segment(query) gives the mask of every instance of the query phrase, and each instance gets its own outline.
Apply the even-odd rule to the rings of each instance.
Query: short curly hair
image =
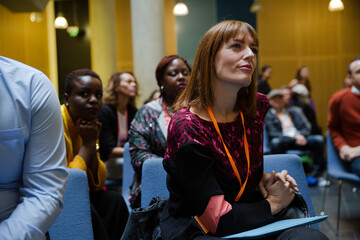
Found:
[[[90,76],[99,79],[101,83],[102,82],[100,76],[96,73],[90,69],[86,68],[84,69],[78,69],[74,70],[67,75],[65,81],[65,91],[63,91],[67,94],[71,94],[71,93],[73,89],[75,79],[76,80],[83,76]]]

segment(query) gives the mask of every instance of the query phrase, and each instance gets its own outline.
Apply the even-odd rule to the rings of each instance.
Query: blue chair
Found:
[[[144,161],[142,169],[141,197],[141,207],[147,207],[153,197],[157,196],[162,197],[169,197],[169,193],[166,184],[166,172],[162,165],[163,158],[156,158],[152,159],[148,159]]]
[[[280,172],[284,169],[288,170],[289,174],[296,179],[299,189],[303,196],[308,206],[311,217],[315,216],[315,212],[311,200],[305,175],[301,161],[300,157],[296,155],[290,154],[281,154],[277,155],[268,155],[264,156],[264,171],[269,172],[273,170],[276,172]],[[142,180],[141,203],[141,207],[146,207],[150,202],[152,198],[156,196],[163,197],[169,197],[169,193],[166,186],[166,173],[163,167],[162,162],[162,158],[158,158],[156,159],[149,159],[144,162],[142,172]],[[313,224],[311,228],[319,229],[318,224]]]
[[[269,137],[265,127],[264,125],[263,138],[263,153],[266,154],[271,154],[271,150],[270,145]]]
[[[342,185],[343,181],[347,181],[351,183],[358,184],[360,183],[360,177],[355,174],[348,171],[345,168],[332,141],[329,131],[328,130],[326,134],[327,152],[327,170],[328,174],[327,178],[330,176],[338,180],[338,199],[337,218],[336,237],[338,237],[340,222],[341,195]],[[324,214],[324,211],[327,187],[324,192],[323,204],[321,213]]]
[[[133,181],[134,173],[135,173],[131,163],[131,157],[129,149],[129,144],[127,141],[124,145],[124,151],[123,158],[124,156],[123,170],[122,189],[122,195],[127,205],[129,211],[131,211],[131,208],[130,203],[128,197],[130,193],[130,187]]]
[[[69,175],[65,194],[64,205],[62,212],[60,213],[55,222],[49,230],[50,238],[53,240],[66,240],[70,239],[75,240],[81,240],[85,239],[92,240],[93,236],[90,208],[90,204],[88,188],[88,182],[86,173],[82,170],[78,169],[68,169]]]

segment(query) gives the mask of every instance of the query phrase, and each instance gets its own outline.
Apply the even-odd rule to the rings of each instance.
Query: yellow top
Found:
[[[64,131],[66,147],[66,151],[67,167],[70,168],[75,168],[80,169],[86,172],[87,174],[90,191],[96,191],[101,189],[105,183],[106,177],[106,169],[104,164],[100,157],[99,153],[97,153],[98,163],[98,170],[97,175],[98,182],[95,182],[94,178],[91,172],[87,167],[85,162],[81,156],[77,155],[79,151],[82,144],[82,140],[68,112],[66,107],[62,104],[61,109],[63,120]]]

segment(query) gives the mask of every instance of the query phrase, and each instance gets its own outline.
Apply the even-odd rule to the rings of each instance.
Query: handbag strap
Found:
[[[218,124],[212,111],[210,107],[207,108],[207,109],[211,119],[217,132],[221,139],[226,153],[233,170],[239,182],[240,186],[240,190],[235,199],[236,203],[239,200],[243,193],[245,189],[248,180],[250,164],[249,150],[246,133],[246,129],[244,124],[244,120],[243,113],[240,111],[242,122],[244,134],[243,133],[244,138],[245,156],[246,154],[247,164],[247,173],[246,178],[244,184],[242,184],[242,181],[240,175],[233,159],[224,141],[219,128]]]

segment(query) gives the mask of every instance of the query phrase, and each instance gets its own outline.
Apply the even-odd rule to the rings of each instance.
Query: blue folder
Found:
[[[241,238],[253,239],[265,237],[290,228],[295,227],[309,225],[319,222],[324,221],[328,216],[327,215],[323,216],[318,216],[306,218],[289,219],[277,221],[273,223],[251,230],[231,235],[222,238],[231,239],[243,239]]]

